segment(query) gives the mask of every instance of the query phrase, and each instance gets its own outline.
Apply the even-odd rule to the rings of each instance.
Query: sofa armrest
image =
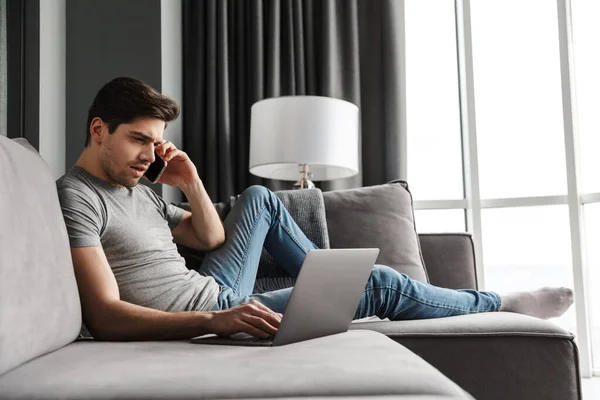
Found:
[[[429,277],[430,283],[437,286],[455,289],[477,289],[477,276],[475,266],[474,245],[471,233],[459,232],[461,233],[423,233],[419,234],[420,245],[427,272]]]

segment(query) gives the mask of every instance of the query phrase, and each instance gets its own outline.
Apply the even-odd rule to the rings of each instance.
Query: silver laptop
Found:
[[[203,335],[191,339],[192,343],[252,346],[279,346],[347,331],[353,319],[370,274],[379,252],[377,248],[365,249],[318,249],[309,251],[305,258],[277,333],[271,339],[261,339],[245,333],[236,334],[229,337],[221,337],[214,335]]]

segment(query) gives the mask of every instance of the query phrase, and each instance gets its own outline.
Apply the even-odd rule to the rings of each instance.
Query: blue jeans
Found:
[[[222,246],[208,254],[199,270],[201,274],[213,277],[221,287],[217,303],[212,310],[224,310],[254,299],[276,312],[284,314],[292,288],[257,294],[252,294],[263,245],[279,264],[293,277],[297,277],[306,254],[317,247],[308,239],[294,221],[277,196],[265,187],[254,185],[243,192],[230,212],[224,222],[226,241]],[[500,298],[496,293],[471,290],[457,290],[442,288],[415,280],[384,265],[374,265],[354,318],[373,316],[395,320],[436,318],[480,312],[497,311],[500,307]]]

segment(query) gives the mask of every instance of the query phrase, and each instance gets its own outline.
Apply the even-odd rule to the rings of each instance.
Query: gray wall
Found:
[[[40,0],[39,53],[39,152],[46,162],[51,170],[54,178],[57,179],[65,173],[65,120],[66,116],[65,103],[66,74],[65,67],[66,55],[65,42],[66,38],[65,21],[66,14],[65,9],[66,0]]]
[[[40,2],[39,39],[39,119],[30,115],[29,120],[39,120],[39,149],[56,179],[76,162],[85,144],[87,112],[93,98],[102,85],[117,76],[130,76],[143,80],[181,103],[181,0],[44,0]],[[0,134],[6,135],[6,103],[1,100],[6,94],[5,12],[0,13]],[[181,119],[169,125],[165,137],[181,148]],[[181,199],[180,189],[151,185],[169,201],[174,202]],[[5,11],[6,0],[0,0],[0,10]]]
[[[161,92],[176,101],[181,107],[182,103],[182,33],[182,4],[181,0],[161,0],[161,37],[162,59],[162,83]],[[178,119],[169,124],[165,132],[165,139],[170,141],[180,149],[183,149],[182,124],[184,110],[182,109]],[[163,184],[162,193],[163,198],[168,202],[179,203],[183,198],[182,192],[177,188],[171,187]]]
[[[85,144],[87,113],[95,95],[105,82],[119,76],[130,76],[144,81],[159,90],[161,89],[161,0],[67,0],[66,15],[66,150],[66,167],[69,168],[75,163]]]

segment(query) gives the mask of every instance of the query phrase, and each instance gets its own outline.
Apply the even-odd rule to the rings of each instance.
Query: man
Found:
[[[128,340],[181,339],[209,333],[224,335],[244,332],[263,338],[276,333],[292,289],[252,295],[258,263],[263,245],[292,276],[297,276],[306,253],[317,247],[301,231],[277,197],[265,187],[253,186],[244,191],[222,225],[193,163],[185,153],[163,138],[167,123],[178,117],[179,108],[173,101],[142,82],[129,78],[116,78],[101,88],[89,109],[86,146],[75,165],[56,183],[69,236],[74,267],[80,295],[84,324],[97,340]],[[399,319],[433,318],[471,313],[503,310],[550,318],[563,314],[572,302],[572,291],[566,288],[549,288],[500,296],[492,292],[444,289],[414,280],[385,266],[375,264],[356,313],[356,318],[376,315],[382,318]],[[191,205],[191,213],[170,205],[146,186],[137,184],[148,167],[155,159],[155,152],[168,163],[159,183],[181,188]],[[209,252],[198,272],[188,270],[174,243]]]

